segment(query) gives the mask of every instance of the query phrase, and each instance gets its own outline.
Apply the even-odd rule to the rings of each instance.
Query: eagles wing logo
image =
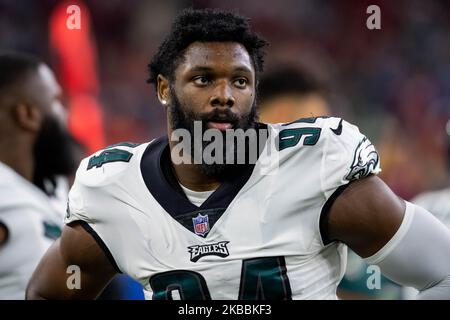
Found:
[[[346,179],[350,181],[362,178],[367,176],[377,169],[379,164],[379,156],[375,148],[371,142],[365,136],[356,148],[350,171],[346,177]]]

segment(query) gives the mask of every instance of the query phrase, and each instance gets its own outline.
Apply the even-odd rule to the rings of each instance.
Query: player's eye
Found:
[[[245,88],[248,83],[248,80],[245,78],[239,78],[234,81],[234,85],[238,88]]]
[[[206,76],[196,76],[198,77],[194,77],[193,80],[194,83],[199,86],[204,86],[208,84],[209,80]]]

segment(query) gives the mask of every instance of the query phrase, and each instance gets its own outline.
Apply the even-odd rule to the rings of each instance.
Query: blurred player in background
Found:
[[[450,186],[442,189],[424,192],[418,195],[410,201],[425,208],[430,212],[437,218],[445,225],[450,229]],[[447,146],[447,156],[448,168],[450,171],[450,118],[444,131],[445,138],[444,140]],[[418,291],[410,287],[403,290],[403,294],[408,298],[415,295]]]
[[[356,127],[339,118],[326,117],[306,118],[283,124],[267,125],[257,121],[256,90],[263,67],[265,41],[251,31],[247,19],[231,13],[211,10],[185,10],[177,17],[170,32],[151,61],[149,82],[155,85],[158,98],[167,112],[167,135],[144,144],[122,143],[107,148],[82,161],[69,196],[69,207],[62,236],[46,254],[35,271],[27,289],[29,299],[94,298],[117,272],[129,274],[144,286],[146,298],[164,299],[335,299],[337,286],[345,272],[346,245],[401,284],[408,284],[418,288],[422,299],[450,298],[450,231],[425,210],[399,198],[376,175],[380,172],[379,157],[373,145]],[[227,129],[257,130],[267,135],[263,146],[275,146],[272,154],[260,154],[257,163],[233,164],[225,164],[222,159],[233,150],[225,149],[220,163],[192,163],[193,156],[205,146],[196,144],[186,150],[188,161],[180,161],[172,133],[179,129],[190,134],[186,140],[195,139],[195,122],[223,137]],[[82,287],[77,291],[67,287],[68,265],[79,265]],[[263,172],[262,161],[278,160]],[[233,151],[248,153],[250,145],[243,149]]]
[[[412,201],[413,202],[425,208],[435,215],[439,220],[443,222],[446,226],[450,228],[450,187],[448,187],[443,189],[432,191],[425,192],[416,196]],[[445,130],[445,142],[447,146],[448,154],[447,153],[448,168],[450,171],[450,119],[447,123]]]
[[[325,91],[314,77],[303,70],[298,70],[293,67],[282,66],[273,71],[265,73],[262,77],[258,88],[259,92],[259,118],[261,122],[268,123],[285,123],[293,121],[300,118],[326,116],[330,115],[330,110],[325,95]]]
[[[37,263],[54,240],[60,236],[64,211],[58,210],[60,206],[52,204],[52,200],[43,190],[52,194],[50,185],[57,176],[73,172],[76,161],[72,158],[73,142],[65,127],[65,110],[61,102],[61,89],[49,67],[33,56],[15,53],[0,54],[0,299],[24,299],[26,285]],[[42,186],[42,191],[32,183]]]
[[[65,116],[60,129],[53,129],[53,131],[59,130],[60,134],[54,134],[46,140],[37,140],[34,150],[34,167],[33,184],[42,190],[49,198],[53,206],[58,212],[65,213],[67,206],[68,192],[75,179],[76,168],[79,162],[86,154],[84,147],[71,135],[66,127]],[[61,153],[57,159],[54,155],[58,153]]]

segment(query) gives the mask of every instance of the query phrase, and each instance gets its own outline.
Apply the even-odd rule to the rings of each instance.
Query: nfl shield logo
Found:
[[[202,215],[199,213],[197,217],[192,218],[193,221],[194,231],[196,235],[201,235],[199,236],[205,237],[207,233],[208,233],[210,229],[209,226],[209,222],[208,215]]]

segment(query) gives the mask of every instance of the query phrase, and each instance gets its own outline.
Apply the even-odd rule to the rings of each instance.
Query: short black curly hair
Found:
[[[149,74],[148,83],[152,83],[157,87],[157,78],[160,73],[172,81],[174,78],[174,72],[186,48],[192,43],[198,41],[204,42],[221,41],[228,41],[237,42],[243,45],[248,52],[252,60],[256,75],[260,74],[263,70],[264,60],[264,53],[263,49],[268,43],[250,30],[249,19],[245,18],[234,13],[213,9],[184,9],[176,18],[172,25],[171,31],[162,43],[148,66]]]

